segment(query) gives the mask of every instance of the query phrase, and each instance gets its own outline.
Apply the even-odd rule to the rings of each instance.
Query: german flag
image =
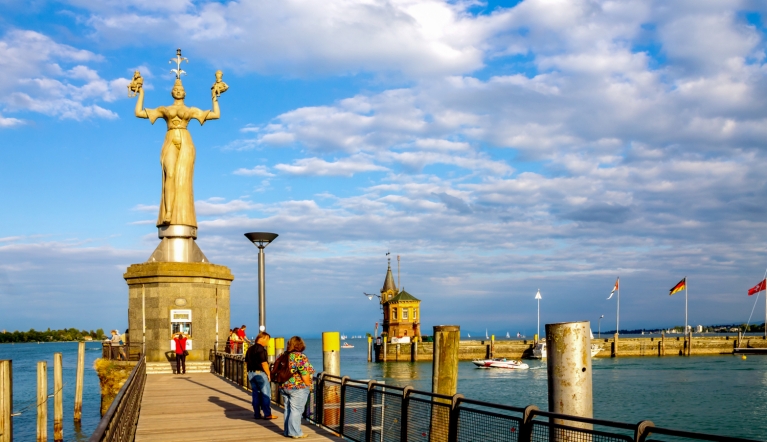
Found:
[[[686,277],[685,277],[671,289],[669,294],[670,296],[675,294],[683,290],[685,290],[686,286]]]

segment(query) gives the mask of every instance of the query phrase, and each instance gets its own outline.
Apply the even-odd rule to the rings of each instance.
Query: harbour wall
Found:
[[[672,335],[672,337],[618,338],[618,357],[656,356],[677,356],[682,355],[685,347],[685,340],[683,336]],[[690,356],[732,354],[734,348],[738,346],[737,338],[722,336],[692,336]],[[417,361],[431,361],[433,357],[433,343],[427,342],[419,342],[415,344],[388,344],[386,361],[411,361],[412,345],[417,345]],[[499,358],[520,359],[532,357],[533,340],[500,340],[495,342],[493,349],[493,357]],[[460,342],[458,355],[460,360],[483,359],[489,357],[490,340],[465,340]],[[600,345],[602,349],[594,357],[611,357],[613,338],[595,339],[591,342]],[[744,337],[740,346],[746,348],[767,348],[767,341],[761,337]],[[659,355],[659,344],[661,349]]]

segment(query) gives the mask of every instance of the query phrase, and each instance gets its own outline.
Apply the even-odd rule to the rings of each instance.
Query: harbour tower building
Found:
[[[420,323],[420,300],[415,297],[404,290],[398,290],[393,277],[390,262],[389,262],[385,279],[381,292],[381,302],[384,316],[383,321],[383,332],[389,342],[398,343],[404,343],[411,342],[413,338],[421,336]]]

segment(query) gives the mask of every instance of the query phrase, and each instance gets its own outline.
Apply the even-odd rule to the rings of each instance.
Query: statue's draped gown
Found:
[[[152,125],[159,118],[165,119],[167,123],[167,131],[161,152],[162,180],[163,184],[157,226],[168,225],[165,221],[165,183],[168,170],[167,159],[172,149],[178,149],[178,153],[175,166],[175,199],[172,206],[170,224],[197,227],[193,191],[193,179],[195,156],[195,148],[187,126],[190,120],[195,119],[203,125],[207,116],[210,111],[187,106],[177,107],[168,106],[145,110]]]

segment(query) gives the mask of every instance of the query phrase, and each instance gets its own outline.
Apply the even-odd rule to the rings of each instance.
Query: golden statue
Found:
[[[161,152],[162,182],[162,192],[157,227],[173,225],[197,226],[194,204],[193,187],[193,177],[195,157],[195,148],[187,127],[190,120],[197,120],[202,125],[205,121],[219,119],[220,113],[218,97],[229,88],[221,79],[222,75],[221,71],[216,71],[216,82],[212,88],[212,110],[203,110],[193,107],[187,107],[184,103],[185,91],[181,81],[181,74],[186,74],[180,67],[182,61],[188,59],[181,57],[181,49],[178,49],[176,58],[170,61],[177,63],[177,69],[170,70],[177,75],[171,94],[175,102],[169,106],[163,106],[153,109],[144,109],[144,99],[143,80],[137,70],[134,75],[134,79],[128,87],[130,93],[138,95],[135,110],[136,117],[149,119],[153,125],[159,117],[167,122],[167,131]]]

